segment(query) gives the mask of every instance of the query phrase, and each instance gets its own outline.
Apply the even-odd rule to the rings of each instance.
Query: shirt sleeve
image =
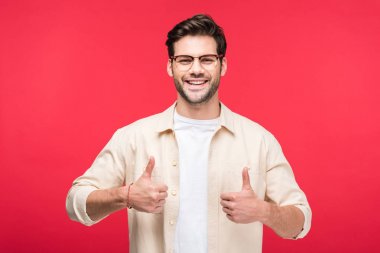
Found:
[[[272,135],[267,141],[267,185],[266,198],[280,206],[293,205],[301,210],[305,217],[303,229],[294,239],[302,238],[309,232],[311,225],[312,212],[308,202],[306,196],[297,183],[291,167],[285,157],[279,144],[275,138]]]
[[[306,207],[302,205],[294,205],[301,210],[304,215],[305,218],[303,228],[301,232],[294,238],[292,239],[299,239],[305,237],[310,230],[311,226],[311,219],[312,215],[310,207]]]
[[[75,179],[66,199],[66,209],[69,217],[73,220],[89,226],[98,222],[102,219],[95,221],[91,220],[86,211],[86,204],[87,198],[91,192],[100,189],[106,189],[123,186],[125,178],[125,165],[126,167],[125,155],[127,142],[122,133],[118,130],[99,154],[89,169],[81,176]]]
[[[95,190],[97,188],[90,186],[73,187],[70,190],[67,197],[66,202],[66,209],[69,216],[72,220],[77,221],[85,225],[90,226],[100,221],[101,220],[95,221],[91,220],[91,218],[87,215],[86,208],[86,201],[89,194]]]

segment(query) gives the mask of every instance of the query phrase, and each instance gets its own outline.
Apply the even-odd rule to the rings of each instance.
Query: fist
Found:
[[[164,207],[165,201],[168,195],[167,192],[168,188],[165,184],[153,182],[151,177],[155,164],[154,157],[150,157],[147,165],[144,172],[136,182],[130,187],[129,198],[129,204],[133,206],[133,208],[139,211],[151,213],[161,213]]]
[[[253,190],[250,183],[250,178],[248,172],[248,168],[245,167],[242,172],[242,190],[239,192],[222,193],[220,196],[221,200],[220,203],[222,207],[223,212],[225,212],[227,218],[233,222],[237,223],[241,223],[245,224],[257,221],[261,221],[265,218],[266,212],[266,207],[267,203],[263,200],[259,199],[256,194]]]

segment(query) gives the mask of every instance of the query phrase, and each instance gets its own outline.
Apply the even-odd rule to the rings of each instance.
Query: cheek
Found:
[[[181,76],[177,73],[173,72],[173,73],[172,77],[177,80],[181,80]]]
[[[181,75],[180,73],[173,72],[173,78],[181,82],[182,82],[182,80],[184,76],[185,75]]]
[[[212,73],[212,78],[215,80],[220,79],[221,74],[221,70],[219,69],[215,71]]]

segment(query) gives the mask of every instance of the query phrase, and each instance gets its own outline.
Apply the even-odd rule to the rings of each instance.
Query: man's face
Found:
[[[220,80],[220,76],[224,76],[227,68],[227,63],[225,58],[223,58],[222,64],[218,58],[216,65],[205,67],[200,63],[199,58],[196,58],[188,70],[184,70],[174,61],[169,60],[167,67],[168,74],[173,77],[177,91],[180,95],[182,99],[191,104],[200,104],[208,101],[217,94]],[[188,55],[193,57],[197,57],[205,55],[217,55],[217,45],[215,40],[209,36],[186,36],[174,43],[174,56],[183,55]]]

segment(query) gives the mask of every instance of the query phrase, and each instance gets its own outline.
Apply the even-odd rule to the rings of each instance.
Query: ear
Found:
[[[221,67],[221,76],[224,76],[226,74],[227,68],[227,58],[225,57],[223,57]]]
[[[170,77],[173,77],[173,74],[172,63],[171,59],[168,59],[167,66],[167,72]]]

